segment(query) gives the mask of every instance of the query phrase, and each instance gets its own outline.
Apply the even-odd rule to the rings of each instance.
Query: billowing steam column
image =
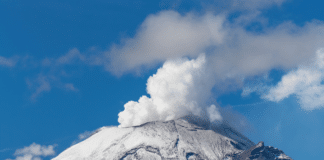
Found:
[[[130,101],[124,105],[125,110],[119,113],[118,123],[120,123],[119,127],[124,127],[137,126],[147,122],[156,121],[164,121],[173,120],[191,114],[201,116],[205,112],[211,121],[221,121],[222,119],[217,107],[214,105],[210,105],[206,103],[211,95],[211,90],[215,84],[215,81],[212,73],[208,68],[204,53],[202,54],[196,59],[189,60],[187,59],[167,60],[162,67],[158,69],[157,73],[150,77],[147,82],[147,93],[151,96],[149,97],[143,95],[137,102],[133,101]]]

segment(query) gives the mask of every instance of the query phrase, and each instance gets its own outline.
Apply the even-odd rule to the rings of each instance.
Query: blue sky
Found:
[[[322,148],[324,128],[324,91],[322,83],[324,76],[323,66],[324,43],[323,2],[314,0],[310,1],[292,0],[210,1],[183,1],[179,0],[143,1],[105,1],[101,0],[91,1],[40,1],[0,0],[0,159],[14,159],[20,156],[31,155],[45,159],[49,159],[58,154],[96,129],[103,126],[119,125],[118,114],[124,110],[124,105],[130,101],[137,101],[145,94],[151,100],[161,98],[167,104],[198,102],[196,107],[215,105],[223,120],[229,122],[254,142],[264,141],[266,145],[277,147],[296,160],[301,159],[320,159],[323,155]],[[203,101],[198,95],[191,100],[169,102],[165,97],[175,90],[165,90],[161,96],[155,92],[155,88],[165,84],[182,84],[181,73],[194,76],[193,81],[206,83],[203,87],[198,83],[188,84],[190,92],[207,96]],[[205,53],[205,61],[202,65],[207,71],[204,75],[185,64],[197,63],[201,53]],[[172,67],[162,66],[166,62],[185,66],[179,72]],[[137,106],[152,106],[159,108],[160,104],[139,102]],[[151,79],[152,85],[147,84],[148,78],[154,74],[159,75]],[[202,92],[198,88],[204,88],[207,92]],[[174,80],[171,76],[180,77]],[[134,112],[135,118],[140,117]],[[24,151],[18,150],[27,147]]]

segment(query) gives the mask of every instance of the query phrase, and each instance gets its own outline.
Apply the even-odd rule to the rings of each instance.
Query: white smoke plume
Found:
[[[196,59],[191,60],[185,59],[169,60],[165,62],[162,68],[158,69],[157,73],[150,77],[147,82],[147,91],[150,96],[150,98],[144,95],[137,102],[133,101],[130,101],[124,105],[125,110],[119,113],[119,117],[118,122],[120,123],[120,127],[126,127],[140,125],[147,122],[154,121],[165,121],[179,118],[189,114],[193,114],[199,116],[201,116],[206,109],[210,120],[214,121],[215,120],[221,121],[222,118],[216,106],[214,104],[207,108],[207,101],[211,96],[211,90],[215,84],[214,78],[208,68],[204,53],[202,54]]]

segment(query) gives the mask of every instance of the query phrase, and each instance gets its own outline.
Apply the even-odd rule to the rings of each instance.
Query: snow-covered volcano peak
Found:
[[[244,151],[247,150],[255,145],[254,143],[233,129],[226,125],[215,125],[207,128],[206,121],[198,121],[185,117],[180,119],[163,122],[158,121],[150,122],[137,126],[124,128],[112,127],[102,127],[97,132],[87,139],[67,149],[55,158],[52,160],[132,160],[139,159],[144,160],[167,159],[179,160],[194,159],[201,159],[220,160],[226,158],[231,158],[231,155],[238,155]]]

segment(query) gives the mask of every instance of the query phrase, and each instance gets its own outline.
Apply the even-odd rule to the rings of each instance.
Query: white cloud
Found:
[[[81,54],[80,53],[78,49],[74,48],[75,49],[71,49],[68,53],[63,56],[62,56],[57,59],[56,60],[57,65],[71,64],[72,63],[76,61],[77,60],[85,61],[83,60],[85,60],[85,56]]]
[[[74,64],[95,65],[102,65],[107,70],[117,75],[121,75],[130,72],[140,73],[143,69],[149,69],[171,59],[184,57],[193,58],[197,58],[199,53],[206,53],[206,58],[210,65],[209,68],[214,72],[217,89],[220,95],[222,91],[230,91],[233,89],[240,89],[243,85],[242,78],[264,74],[273,68],[288,70],[296,67],[301,64],[307,64],[316,55],[308,53],[314,53],[317,48],[324,46],[324,26],[322,22],[314,21],[306,23],[303,27],[299,27],[291,22],[285,22],[278,26],[274,27],[267,27],[267,18],[262,16],[261,8],[262,9],[275,5],[280,6],[285,0],[253,0],[245,1],[232,0],[224,2],[229,6],[233,7],[238,6],[254,8],[252,12],[242,14],[233,20],[228,20],[228,12],[224,11],[219,14],[209,12],[205,14],[198,14],[194,12],[183,14],[173,11],[162,11],[156,14],[149,15],[140,26],[134,37],[123,39],[120,45],[112,45],[108,51],[99,51],[93,47],[92,49],[94,54],[86,55],[75,48],[71,50],[66,54],[58,58],[46,58],[41,62],[42,69],[46,72],[41,74],[47,77],[48,86],[53,87],[57,86],[67,90],[74,90],[76,87],[67,83],[62,84],[60,79],[65,76],[60,74],[63,69],[68,65]],[[246,30],[246,26],[254,22],[261,22],[263,29],[262,33],[251,32]],[[51,90],[43,83],[39,83],[39,91],[34,93],[33,97],[37,97],[41,93]],[[257,88],[246,88],[244,95],[253,92]],[[218,3],[218,1],[210,1],[210,3]],[[50,77],[54,77],[56,81],[52,81]],[[40,80],[33,80],[30,82],[36,82]]]
[[[203,52],[205,48],[213,45],[217,45],[222,42],[226,32],[222,25],[223,25],[225,17],[220,15],[218,17],[211,14],[207,14],[202,17],[189,13],[183,16],[174,11],[163,11],[155,15],[151,15],[146,18],[135,37],[124,40],[124,45],[118,46],[116,45],[111,47],[111,50],[107,54],[110,63],[106,67],[107,69],[118,75],[129,70],[139,69],[143,65],[149,66],[154,65],[158,62],[163,62],[168,59],[177,58],[185,56],[196,57],[199,53]]]
[[[6,149],[1,149],[0,152],[6,152],[10,150],[9,148],[4,148]]]
[[[41,146],[41,145],[34,143],[33,142],[30,146],[22,148],[23,149],[17,149],[13,155],[17,157],[14,160],[42,160],[41,156],[42,157],[52,156],[56,154],[55,153],[54,149],[56,145]],[[12,160],[14,159],[6,159],[8,160]]]
[[[56,72],[53,73],[50,73],[40,74],[33,78],[28,78],[26,81],[27,84],[32,93],[32,94],[30,97],[31,100],[34,101],[40,96],[44,93],[49,92],[50,92],[53,87],[55,87],[63,89],[67,91],[79,92],[79,89],[75,87],[73,83],[63,83],[61,79],[62,77],[67,76],[64,72],[60,74]]]
[[[82,140],[87,138],[94,132],[86,131],[83,133],[79,134],[79,136],[78,136],[80,140]]]
[[[80,53],[80,51],[76,48],[72,48],[74,49],[69,50],[66,54],[57,58],[46,58],[41,61],[42,66],[45,67],[52,67],[50,68],[57,67],[61,67],[65,65],[70,65],[75,63],[79,61],[84,62],[86,60],[86,56]]]
[[[81,62],[81,64],[86,64],[86,56],[80,53],[78,49],[74,48],[69,51],[64,55],[57,58],[46,58],[39,62],[42,72],[33,78],[28,78],[26,82],[29,87],[30,90],[32,91],[31,100],[36,100],[42,93],[51,91],[52,88],[55,87],[63,89],[67,91],[73,91],[77,92],[78,90],[73,83],[68,83],[62,82],[62,79],[67,77],[71,77],[73,75],[71,75],[65,71],[66,67],[69,65],[74,65],[78,63],[79,62]]]
[[[76,144],[85,139],[86,139],[92,135],[95,131],[86,131],[78,135],[78,139],[72,142],[72,145]]]
[[[287,1],[285,0],[230,0],[229,2],[231,3],[234,9],[241,10],[248,10],[261,9],[270,7],[274,5],[279,6],[281,6],[283,2]]]
[[[249,81],[245,83],[243,88],[242,91],[241,96],[244,97],[248,96],[252,93],[255,92],[259,94],[264,94],[269,90],[269,86],[266,85],[266,83],[270,82],[273,80],[269,78],[269,74],[265,74],[264,76],[256,78],[253,79],[253,81]]]
[[[63,86],[67,89],[66,90],[70,91],[74,91],[76,92],[79,90],[73,86],[75,85],[71,83],[67,83]]]
[[[324,49],[317,50],[317,58],[314,64],[307,66],[301,66],[296,70],[291,71],[282,77],[281,81],[275,86],[271,88],[268,93],[263,95],[262,97],[268,100],[278,102],[292,95],[296,95],[297,98],[301,107],[307,110],[311,110],[320,108],[324,107],[324,85],[321,83],[324,79]]]
[[[208,1],[203,1],[201,2],[203,7],[208,10],[218,10],[230,12],[245,11],[251,11],[264,9],[269,8],[273,6],[279,6],[279,7],[287,0],[228,0],[224,1],[216,0],[206,0]]]
[[[16,65],[17,61],[16,62],[15,58],[7,58],[0,56],[0,66],[13,67]]]
[[[51,90],[50,77],[48,76],[44,76],[46,75],[39,74],[35,80],[31,81],[27,79],[27,81],[26,82],[30,89],[34,90],[34,92],[31,96],[31,100],[36,100],[37,97],[44,92],[49,92]]]
[[[259,34],[251,33],[239,28],[232,29],[225,41],[223,46],[215,49],[208,59],[213,62],[214,66],[213,67],[218,76],[224,79],[227,79],[239,77],[246,77],[264,74],[273,69],[282,69],[287,70],[298,66],[298,65],[310,63],[312,58],[315,56],[315,52],[318,47],[324,46],[324,25],[320,23],[314,22],[312,23],[307,23],[303,28],[298,27],[291,23],[285,23],[273,29],[266,29],[265,33]]]
[[[237,79],[264,74],[274,68],[288,70],[302,64],[308,64],[315,55],[310,53],[314,53],[318,47],[324,46],[324,23],[317,21],[308,22],[302,27],[297,26],[291,22],[285,22],[275,27],[270,28],[266,26],[265,18],[261,16],[260,12],[255,12],[257,15],[248,15],[244,14],[235,19],[235,23],[231,23],[224,14],[213,15],[211,12],[204,15],[197,15],[193,13],[182,15],[174,11],[163,11],[157,14],[148,16],[140,27],[136,35],[132,38],[124,39],[121,45],[113,45],[103,56],[100,64],[105,66],[106,69],[117,75],[121,75],[127,72],[140,72],[140,70],[150,68],[162,63],[167,60],[177,58],[185,57],[196,58],[198,54],[204,52],[211,65],[209,66],[215,73],[217,80],[217,85],[219,89],[233,86],[242,87],[243,83]],[[255,21],[262,23],[263,30],[262,33],[256,33],[246,30],[245,27]],[[274,3],[281,4],[282,1],[267,1],[267,3]]]
[[[125,127],[139,125],[152,121],[165,121],[179,118],[191,113],[195,115],[202,116],[207,106],[207,102],[211,96],[211,90],[213,87],[215,82],[213,77],[207,66],[204,53],[196,59],[191,60],[181,59],[166,61],[162,68],[158,69],[157,73],[150,77],[147,82],[147,91],[150,96],[150,98],[144,95],[137,102],[133,101],[130,101],[124,105],[125,110],[119,113],[118,123],[119,121],[121,127]],[[220,120],[222,119],[215,105],[213,105],[207,110],[211,111],[209,115],[210,120]]]

